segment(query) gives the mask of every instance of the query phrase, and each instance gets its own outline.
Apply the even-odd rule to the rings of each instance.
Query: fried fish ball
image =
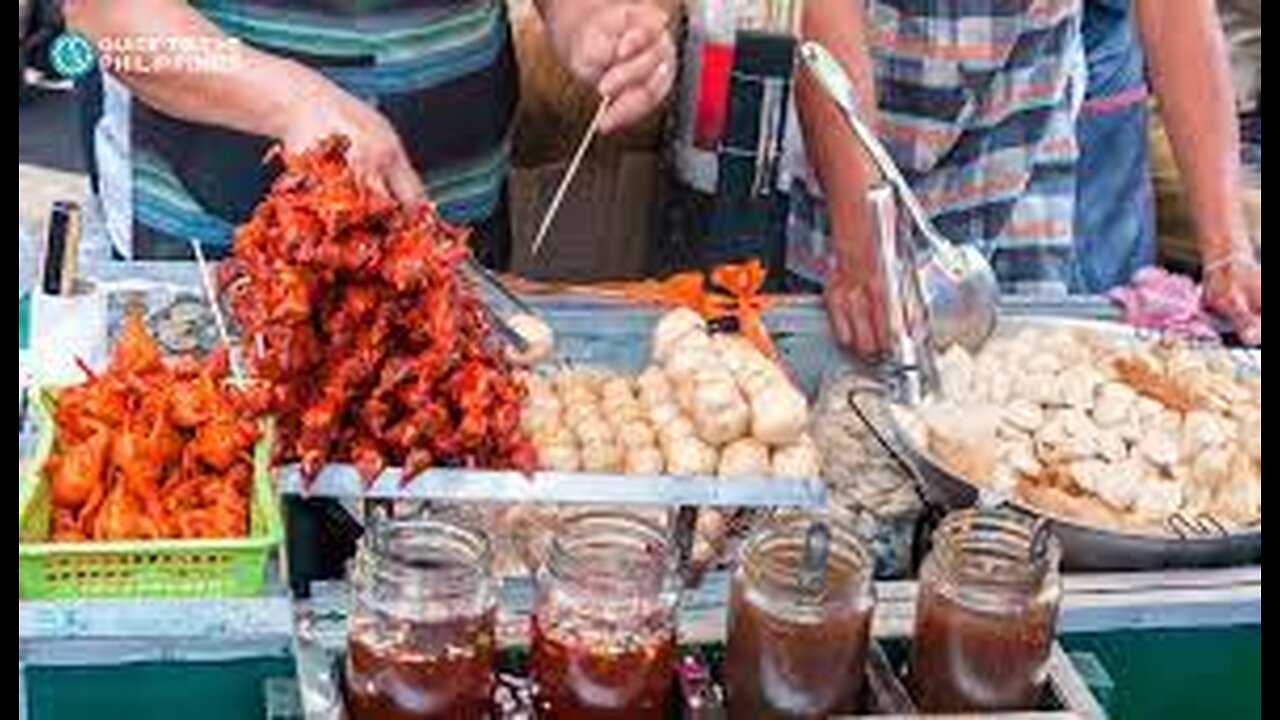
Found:
[[[507,355],[515,365],[530,366],[550,357],[554,347],[555,337],[552,328],[542,318],[525,313],[519,313],[506,320],[508,326],[525,341],[527,348],[521,351],[509,346]]]
[[[543,409],[527,409],[521,412],[521,425],[526,434],[534,436],[544,433],[547,429],[556,427],[564,424],[559,413]]]
[[[573,385],[559,392],[561,404],[567,409],[577,407],[597,407],[600,403],[600,397],[594,390],[584,385]]]
[[[803,479],[820,477],[822,469],[821,454],[812,439],[805,435],[800,438],[797,442],[779,447],[774,450],[770,460],[770,467],[772,475],[782,478]]]
[[[639,403],[633,402],[605,408],[606,419],[615,429],[636,422],[648,423],[648,415]]]
[[[649,366],[641,373],[636,382],[639,397],[645,405],[652,406],[671,398],[673,393],[673,389],[667,376],[663,370],[656,366]]]
[[[646,446],[628,448],[625,453],[624,469],[626,473],[637,474],[659,474],[664,472],[666,465],[664,456],[658,448],[650,445]]]
[[[696,431],[691,421],[682,414],[661,425],[655,424],[660,443],[665,448],[675,443],[688,439],[694,439],[702,442],[697,436]]]
[[[559,444],[576,445],[577,441],[576,436],[571,429],[561,424],[553,423],[542,427],[536,432],[530,432],[530,438],[538,448]]]
[[[548,388],[529,389],[524,400],[524,407],[529,408],[535,408],[551,410],[560,413],[563,409],[563,403],[558,395],[552,389]]]
[[[807,402],[802,394],[788,382],[775,382],[750,398],[751,424],[751,432],[755,438],[769,445],[781,445],[796,441],[806,429],[809,421]]]
[[[565,370],[555,375],[552,381],[557,392],[563,397],[572,389],[581,389],[597,396],[601,378],[602,371],[594,368],[583,367]]]
[[[575,444],[561,443],[539,446],[537,451],[540,466],[547,470],[562,472],[575,472],[581,469],[581,456],[578,448]]]
[[[665,371],[670,382],[678,389],[681,382],[685,379],[701,371],[717,370],[724,370],[720,362],[719,356],[710,345],[686,344],[678,347],[672,352],[665,365]]]
[[[726,373],[703,373],[694,377],[689,412],[699,436],[708,443],[718,446],[734,441],[747,433],[751,420],[751,409],[740,393],[732,377]]]
[[[581,449],[581,459],[582,469],[588,472],[621,472],[623,468],[624,456],[621,448],[614,442],[600,442],[584,443]]]
[[[648,408],[647,417],[654,427],[660,430],[675,421],[684,417],[682,411],[672,402],[664,402],[652,405]]]
[[[592,403],[566,404],[562,415],[564,423],[575,430],[579,425],[586,423],[596,423],[603,422],[603,412],[599,405]]]
[[[600,394],[604,403],[635,399],[635,395],[633,389],[631,380],[624,376],[620,376],[609,379],[600,386]]]
[[[611,426],[601,418],[594,422],[584,422],[574,427],[574,432],[581,444],[585,446],[592,444],[614,444],[616,440],[614,432]]]
[[[694,436],[690,435],[670,442],[665,447],[665,456],[667,469],[671,474],[680,475],[711,475],[715,473],[718,463],[718,455],[715,449],[711,446]]]
[[[746,437],[735,441],[724,447],[721,453],[717,470],[717,475],[724,477],[745,476],[764,476],[770,474],[770,459],[768,447],[754,438]]]
[[[656,434],[651,426],[643,420],[634,420],[621,425],[618,429],[616,434],[619,444],[626,448],[639,448],[653,446],[657,440]]]
[[[651,343],[653,358],[660,363],[665,363],[673,350],[682,339],[692,335],[705,337],[707,332],[707,322],[701,315],[688,308],[681,307],[666,313],[656,324],[652,334]]]

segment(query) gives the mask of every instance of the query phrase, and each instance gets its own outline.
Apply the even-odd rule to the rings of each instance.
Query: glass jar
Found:
[[[538,717],[562,720],[597,718],[665,718],[670,693],[676,654],[675,614],[679,595],[677,568],[672,547],[664,527],[635,515],[611,512],[588,512],[564,518],[537,575],[532,645],[532,667]]]
[[[474,530],[438,520],[392,521],[380,519],[371,523],[360,543],[351,571],[352,599],[349,616],[346,685],[350,713],[354,719],[463,718],[490,718],[494,677],[496,586],[490,571],[490,549],[486,536]]]
[[[863,687],[870,626],[874,606],[873,561],[848,521],[828,515],[794,515],[778,518],[753,535],[744,546],[732,582],[725,667],[729,718],[821,717],[844,711],[856,711]]]
[[[932,712],[1010,711],[1035,709],[1046,677],[1061,593],[1059,566],[1061,552],[1056,540],[1030,518],[1007,510],[984,509],[959,512],[947,517],[934,534],[934,545],[921,567],[909,682],[921,710]]]

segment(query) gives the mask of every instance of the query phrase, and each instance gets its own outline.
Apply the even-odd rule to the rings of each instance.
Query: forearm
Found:
[[[1213,0],[1138,0],[1139,22],[1151,78],[1187,193],[1204,259],[1213,260],[1250,248],[1240,192],[1239,132],[1234,112],[1235,103],[1225,41],[1218,21]]]
[[[128,56],[103,58],[115,77],[124,83],[137,97],[158,110],[186,120],[231,128],[240,131],[279,139],[286,133],[289,110],[296,103],[305,103],[327,79],[297,63],[265,53],[243,44],[235,45],[235,56],[217,70],[194,70],[158,57],[168,49],[122,47],[129,38],[224,38],[222,31],[181,0],[130,0],[126,11],[114,0],[70,0],[65,8],[68,25],[96,42],[106,40],[117,43]]]
[[[867,239],[865,195],[874,177],[874,173],[838,109],[807,71],[797,72],[796,101],[808,158],[826,197],[831,225],[833,249],[837,256],[846,260],[861,254]],[[838,59],[851,78],[857,90],[860,111],[864,119],[874,128],[878,125],[873,75],[865,30],[865,16],[861,4],[844,0],[810,0],[805,7],[802,25],[803,38],[821,43]]]

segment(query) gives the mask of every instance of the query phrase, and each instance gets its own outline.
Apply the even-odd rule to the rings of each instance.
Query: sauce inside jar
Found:
[[[494,648],[494,615],[490,612],[480,617],[439,622],[395,622],[393,627],[367,628],[353,627],[350,632],[346,673],[349,710],[354,720],[406,720],[425,717],[469,719],[490,717],[492,711]],[[399,638],[391,643],[377,638]]]
[[[536,580],[537,594],[532,631],[532,673],[538,717],[559,720],[661,719],[668,716],[676,663],[675,610],[678,599],[678,579],[665,528],[638,516],[623,513],[595,512],[564,518]]]
[[[797,585],[806,533],[813,523],[807,516],[767,527],[748,541],[733,583],[730,600],[727,654],[724,666],[730,718],[820,718],[837,712],[856,711],[864,682],[871,619],[874,605],[869,556],[849,529],[830,517],[825,520],[832,533],[820,592]]]
[[[970,711],[1029,710],[1036,708],[1047,671],[1047,662],[1054,638],[1054,618],[1049,608],[1041,607],[1015,615],[977,610],[935,593],[927,593],[921,599],[911,667],[911,682],[919,707],[933,711],[955,712]]]
[[[401,522],[374,517],[358,549],[351,578],[352,600],[349,616],[345,687],[349,713],[353,720],[397,720],[413,718],[487,718],[493,716],[496,590],[491,574],[488,542],[482,533],[456,524],[432,520]]]
[[[935,546],[922,567],[908,683],[920,709],[930,712],[983,712],[1036,710],[1047,674],[1048,662],[1055,634],[1056,617],[1061,590],[1057,567],[1060,555],[1056,541],[1045,543],[1042,551],[1033,550],[1035,531],[1028,520],[999,509],[958,512],[943,522],[935,536]]]
[[[676,655],[674,636],[666,631],[647,636],[627,636],[592,639],[589,635],[577,636],[571,631],[543,631],[535,624],[532,651],[533,672],[537,680],[539,717],[567,720],[588,720],[618,718],[665,718],[671,694]]]

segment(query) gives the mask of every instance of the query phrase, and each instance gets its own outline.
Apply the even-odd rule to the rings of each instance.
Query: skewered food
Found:
[[[431,466],[533,469],[537,457],[521,426],[520,413],[525,391],[500,347],[491,338],[485,312],[471,286],[460,277],[459,265],[468,253],[466,230],[446,223],[429,207],[404,208],[365,187],[347,163],[347,140],[335,136],[300,154],[278,153],[285,170],[236,235],[232,257],[220,267],[223,289],[233,316],[243,330],[250,372],[273,387],[281,461],[298,461],[305,477],[312,477],[329,461],[353,462],[368,482],[390,465],[403,467],[407,478]]]

